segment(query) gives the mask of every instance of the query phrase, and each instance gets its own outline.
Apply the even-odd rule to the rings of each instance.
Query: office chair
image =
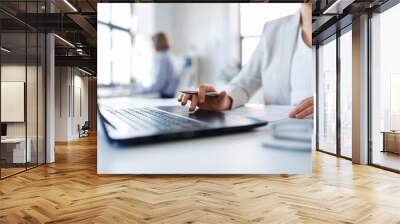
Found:
[[[79,138],[83,137],[87,137],[89,134],[90,125],[89,121],[85,121],[85,122],[82,126],[81,128],[79,124],[78,126],[79,134]]]

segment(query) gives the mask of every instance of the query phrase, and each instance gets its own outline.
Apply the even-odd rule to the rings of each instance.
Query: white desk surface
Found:
[[[259,128],[251,132],[177,141],[124,147],[112,144],[107,140],[102,126],[98,120],[97,174],[298,174],[311,173],[311,151],[300,151],[285,149],[264,148],[261,144],[272,137],[265,131],[266,127]],[[123,99],[100,99],[98,104],[116,105],[156,106],[173,105],[178,105],[175,99],[171,100],[123,98]],[[261,117],[270,121],[286,118],[290,108],[283,106],[258,106],[258,111],[252,116]],[[245,113],[247,106],[226,113]]]
[[[1,139],[1,143],[18,143],[25,142],[25,138],[3,138],[5,139]],[[27,141],[30,141],[30,138],[28,138]]]

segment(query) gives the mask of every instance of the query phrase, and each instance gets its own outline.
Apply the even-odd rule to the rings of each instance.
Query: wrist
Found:
[[[225,101],[224,110],[231,110],[233,102],[232,98],[228,95],[227,96]]]

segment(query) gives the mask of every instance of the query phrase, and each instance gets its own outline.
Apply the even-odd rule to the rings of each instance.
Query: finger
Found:
[[[194,96],[196,95],[192,96],[191,101],[190,107],[189,110],[190,111],[192,112],[195,111],[196,107],[198,103],[198,96]]]
[[[198,95],[199,101],[200,103],[204,103],[205,101],[205,97],[206,87],[204,85],[200,85],[198,89]]]
[[[188,100],[190,96],[190,94],[184,94],[181,101],[181,105],[186,105]]]
[[[227,92],[226,91],[222,91],[218,94],[218,98],[221,99],[225,98],[227,96]]]
[[[301,100],[300,104],[305,102],[311,99],[313,97],[310,97],[306,98],[302,100]]]
[[[314,97],[312,96],[301,101],[298,106],[291,111],[289,115],[290,118],[296,118],[296,115],[304,110],[308,107],[314,105]]]
[[[297,111],[299,111],[297,112],[302,111],[307,108],[313,105],[313,101],[312,101],[308,99],[309,100],[306,100],[299,105]]]
[[[290,114],[288,115],[291,117],[295,117],[296,115],[297,114],[304,110],[308,107],[312,106],[313,105],[313,101],[312,99],[308,99],[304,101],[294,108]]]
[[[295,118],[297,111],[295,107],[289,114],[289,118]]]
[[[312,106],[310,107],[309,107],[304,110],[296,115],[296,118],[301,119],[302,119],[312,114],[313,114],[314,107]]]
[[[291,118],[295,118],[298,113],[302,111],[302,104],[297,105],[289,114],[290,119]]]
[[[178,99],[178,102],[181,102],[183,97],[183,94],[181,94]]]
[[[200,85],[198,89],[199,102],[202,103],[204,103],[206,98],[205,93],[211,91],[215,91],[215,89],[212,85],[206,84],[202,84],[204,85]]]

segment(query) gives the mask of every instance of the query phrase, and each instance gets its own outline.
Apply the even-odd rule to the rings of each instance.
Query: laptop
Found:
[[[261,126],[267,125],[267,121],[257,119],[250,116],[242,115],[244,116],[231,115],[225,112],[220,112],[208,111],[199,109],[193,113],[189,112],[187,107],[177,106],[141,107],[130,106],[126,107],[116,108],[99,105],[99,112],[101,120],[107,136],[111,141],[123,144],[130,144],[151,143],[183,139],[211,136],[248,131]]]

